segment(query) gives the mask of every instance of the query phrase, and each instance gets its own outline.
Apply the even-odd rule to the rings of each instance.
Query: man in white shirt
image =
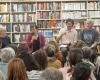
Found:
[[[66,22],[66,27],[62,28],[59,32],[58,38],[61,45],[62,44],[71,44],[71,46],[75,45],[76,41],[77,43],[78,34],[75,28],[74,27],[74,20],[70,19],[67,19]]]

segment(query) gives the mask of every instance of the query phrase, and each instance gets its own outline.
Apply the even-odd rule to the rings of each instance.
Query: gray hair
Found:
[[[93,24],[94,24],[94,21],[92,19],[88,19],[85,21]]]
[[[8,62],[11,58],[15,57],[15,53],[14,49],[13,49],[9,47],[5,48],[4,47],[1,51],[1,56],[0,54],[1,60],[2,62],[7,63],[8,63]]]
[[[58,69],[54,68],[48,68],[46,69],[42,72],[40,76],[40,80],[63,80],[63,76],[62,71],[61,73]]]

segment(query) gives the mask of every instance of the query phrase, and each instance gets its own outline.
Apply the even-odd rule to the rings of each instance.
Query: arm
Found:
[[[75,31],[74,36],[74,41],[73,45],[75,45],[78,39],[78,33],[79,32]]]
[[[95,39],[93,44],[92,44],[90,48],[95,48],[96,47],[99,40],[99,33],[96,31],[94,36],[95,36],[94,40]]]
[[[57,40],[57,42],[61,41],[62,36],[65,34],[66,34],[66,32],[64,28],[62,28],[59,32]]]

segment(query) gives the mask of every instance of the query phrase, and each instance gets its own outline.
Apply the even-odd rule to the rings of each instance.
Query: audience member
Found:
[[[18,58],[14,58],[10,60],[8,64],[8,80],[29,80],[26,72],[26,68],[24,64],[23,60],[22,60]]]
[[[63,80],[63,76],[61,72],[57,69],[53,68],[48,68],[46,69],[42,72],[40,76],[40,80]]]
[[[22,59],[23,60],[26,67],[26,70],[29,71],[34,70],[38,70],[39,68],[39,67],[35,60],[34,61],[32,57],[28,52],[28,45],[25,43],[23,43],[18,46],[17,57]]]
[[[6,80],[7,78],[8,68],[7,68],[9,60],[15,57],[15,52],[12,48],[8,47],[7,48],[3,48],[1,51],[1,55],[0,56],[1,60],[0,65],[0,69],[5,76]]]
[[[55,52],[54,48],[53,48],[49,45],[47,45],[45,49],[46,53],[48,57],[48,67],[52,67],[57,68],[57,69],[62,67],[61,61],[56,59],[55,56]]]
[[[76,66],[74,68],[73,73],[72,71],[72,76],[70,80],[90,80],[88,79],[92,80],[94,79],[90,79],[91,72],[91,68],[89,64],[87,63],[80,63],[76,64]]]
[[[53,47],[55,51],[55,57],[62,62],[62,66],[64,66],[64,59],[59,47],[56,41],[52,40],[51,40],[47,43],[51,45],[51,47]]]
[[[69,52],[68,59],[69,63],[67,64],[68,65],[63,68],[58,69],[63,73],[63,75],[65,80],[70,80],[71,74],[72,76],[73,68],[74,66],[79,63],[82,62],[83,56],[83,54],[82,49],[78,48],[72,48],[72,50],[71,48]]]

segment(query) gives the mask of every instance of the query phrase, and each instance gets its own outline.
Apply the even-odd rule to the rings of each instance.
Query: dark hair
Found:
[[[71,22],[74,26],[74,20],[69,18],[69,19],[66,20],[66,23]]]
[[[45,49],[46,53],[48,57],[53,57],[55,54],[55,50],[49,45],[47,45]]]
[[[46,53],[44,52],[46,51],[44,51],[40,49],[41,50],[38,50],[32,54],[32,56],[36,61],[38,64],[40,68],[40,70],[44,70],[47,66],[48,62]]]
[[[83,47],[82,49],[83,51],[83,57],[86,59],[90,59],[91,53],[91,49],[90,48],[86,46],[87,47]]]
[[[35,24],[29,26],[32,28],[35,27],[36,29],[40,28]]]
[[[22,44],[19,44],[17,54],[20,54],[24,52],[28,53],[28,44],[24,43],[20,43]]]
[[[90,75],[91,73],[91,69],[90,64],[86,63],[82,63],[84,62],[76,64],[76,66],[74,68],[72,75],[72,79],[70,80],[89,80]]]
[[[70,48],[69,54],[69,58],[70,66],[74,65],[74,67],[77,63],[82,62],[83,56],[83,52],[81,48],[72,48],[71,50]]]
[[[17,45],[13,44],[9,44],[8,47],[10,47],[14,49],[15,53],[17,53],[17,48],[18,50]]]

